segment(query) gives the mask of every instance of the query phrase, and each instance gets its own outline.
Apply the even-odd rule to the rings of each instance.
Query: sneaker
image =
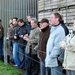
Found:
[[[16,67],[19,65],[12,65]]]

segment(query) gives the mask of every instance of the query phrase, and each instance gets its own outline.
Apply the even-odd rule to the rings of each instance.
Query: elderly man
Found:
[[[49,22],[48,19],[44,18],[40,21],[40,29],[41,29],[41,31],[39,36],[39,44],[38,44],[38,56],[40,60],[40,75],[48,75],[49,73],[48,71],[46,72],[46,67],[45,67],[45,57],[46,57],[46,44],[47,44],[47,40],[48,40],[50,34],[50,26],[49,26]],[[37,48],[37,47],[36,48]],[[36,50],[37,50],[37,49]]]
[[[39,65],[37,55],[37,51],[33,49],[35,48],[35,47],[38,43],[39,37],[40,29],[37,24],[38,22],[36,18],[33,18],[31,21],[31,25],[32,29],[31,29],[29,37],[26,37],[25,35],[24,40],[28,41],[27,42],[26,51],[27,55],[26,66],[26,74],[24,75],[38,75],[39,67]]]

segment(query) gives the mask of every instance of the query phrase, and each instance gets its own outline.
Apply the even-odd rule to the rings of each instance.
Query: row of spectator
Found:
[[[38,21],[34,15],[30,14],[27,17],[28,23],[25,23],[23,19],[19,19],[15,17],[12,19],[10,19],[9,27],[8,29],[7,36],[6,40],[7,39],[9,43],[8,47],[9,46],[10,55],[10,59],[14,59],[13,60],[15,64],[14,66],[16,66],[21,69],[25,69],[26,71],[27,72],[23,75],[38,75],[39,71],[39,67],[40,69],[40,75],[65,75],[63,74],[71,75],[75,75],[75,67],[74,69],[75,65],[74,62],[75,56],[74,58],[75,52],[74,42],[75,38],[74,31],[70,33],[69,32],[68,28],[65,26],[62,16],[58,13],[54,13],[50,15],[50,26],[49,24],[49,20],[45,18],[42,19],[39,24],[40,27],[38,27]],[[21,59],[20,57],[20,52],[22,55]],[[64,74],[63,69],[66,69]],[[75,25],[75,19],[74,21],[74,27]],[[3,30],[1,33],[4,32]],[[0,54],[2,54],[1,51]],[[40,66],[39,64],[40,62]]]

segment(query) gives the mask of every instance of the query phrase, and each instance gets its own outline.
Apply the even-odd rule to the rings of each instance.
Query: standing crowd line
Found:
[[[42,18],[38,26],[38,21],[36,17],[32,14],[29,14],[27,17],[27,24],[23,19],[19,19],[16,17],[14,17],[9,20],[9,25],[6,39],[8,43],[8,53],[10,57],[10,62],[14,63],[13,64],[13,66],[17,66],[17,68],[26,70],[25,74],[23,75],[75,75],[75,31],[73,28],[70,32],[64,22],[62,15],[61,15],[58,13],[52,13],[50,16],[50,23],[48,19],[44,18]],[[1,60],[3,53],[3,43],[4,33],[4,29],[2,25],[2,21],[0,19],[0,60]],[[75,20],[74,18],[74,22],[73,26],[75,27]]]

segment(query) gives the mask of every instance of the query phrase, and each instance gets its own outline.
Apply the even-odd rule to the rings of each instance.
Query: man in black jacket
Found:
[[[20,65],[19,68],[25,68],[25,50],[27,42],[27,40],[26,42],[23,38],[24,36],[28,36],[28,33],[27,26],[23,19],[19,19],[18,21],[18,25],[21,27],[18,29],[18,33],[17,31],[16,36],[18,40],[19,46],[20,51],[21,49],[20,53],[22,54],[22,60]]]

